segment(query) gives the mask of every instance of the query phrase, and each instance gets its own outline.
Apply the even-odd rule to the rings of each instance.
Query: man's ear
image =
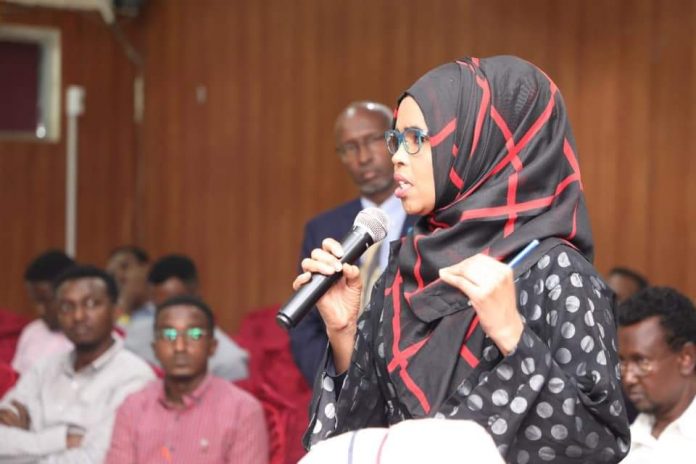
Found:
[[[214,333],[211,336],[212,339],[209,346],[208,355],[209,358],[213,356],[215,353],[218,347],[218,340],[215,338]]]
[[[692,342],[686,342],[682,347],[680,351],[679,357],[679,361],[680,373],[685,376],[693,376],[696,369],[696,345]]]
[[[150,344],[152,352],[154,355],[155,359],[156,359],[160,362],[161,362],[158,357],[156,349],[156,340],[153,336],[153,340]]]

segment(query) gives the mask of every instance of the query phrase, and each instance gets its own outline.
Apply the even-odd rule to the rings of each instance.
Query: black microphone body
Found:
[[[329,276],[314,273],[308,283],[302,286],[280,310],[276,317],[277,322],[287,329],[294,327],[299,323],[328,289],[342,276],[342,272],[337,272]],[[353,264],[375,241],[367,229],[356,224],[341,243],[344,253],[340,263]]]

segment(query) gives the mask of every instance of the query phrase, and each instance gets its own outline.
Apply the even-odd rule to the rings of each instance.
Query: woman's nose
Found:
[[[394,166],[402,165],[406,164],[406,160],[407,160],[409,155],[406,152],[403,146],[403,144],[400,144],[398,150],[392,156],[392,162]]]

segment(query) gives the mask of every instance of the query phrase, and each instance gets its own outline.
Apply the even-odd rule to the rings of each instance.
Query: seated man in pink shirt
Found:
[[[26,269],[24,277],[28,294],[40,317],[27,325],[21,333],[12,363],[13,369],[22,375],[37,362],[51,355],[68,351],[74,347],[61,330],[59,326],[56,306],[54,298],[53,280],[65,270],[74,264],[73,260],[61,251],[53,250],[44,253],[35,258]]]
[[[268,439],[263,411],[259,402],[250,395],[227,381],[210,375],[208,371],[208,359],[215,351],[217,342],[213,335],[215,325],[212,310],[203,302],[194,296],[178,296],[163,302],[156,310],[153,349],[164,371],[164,379],[156,381],[127,398],[119,409],[106,462],[111,464],[165,462],[264,464],[268,463]]]

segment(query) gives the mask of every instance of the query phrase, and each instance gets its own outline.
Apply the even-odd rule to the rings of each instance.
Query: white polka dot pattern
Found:
[[[605,285],[588,263],[571,248],[560,246],[545,255],[518,280],[518,308],[525,323],[525,329],[515,350],[505,358],[489,338],[479,350],[480,365],[465,379],[452,379],[457,382],[449,386],[450,395],[439,408],[430,412],[431,417],[475,420],[489,431],[506,462],[522,464],[540,462],[570,463],[601,462],[616,462],[627,453],[630,444],[617,375],[617,357],[611,300]],[[407,393],[396,390],[390,376],[385,364],[391,355],[389,343],[385,344],[381,329],[390,321],[380,323],[381,311],[370,320],[363,314],[364,327],[358,333],[359,344],[345,380],[324,374],[318,381],[312,408],[313,413],[307,440],[314,443],[333,434],[379,424],[388,425],[412,416],[399,396]],[[378,366],[367,370],[363,366]]]

